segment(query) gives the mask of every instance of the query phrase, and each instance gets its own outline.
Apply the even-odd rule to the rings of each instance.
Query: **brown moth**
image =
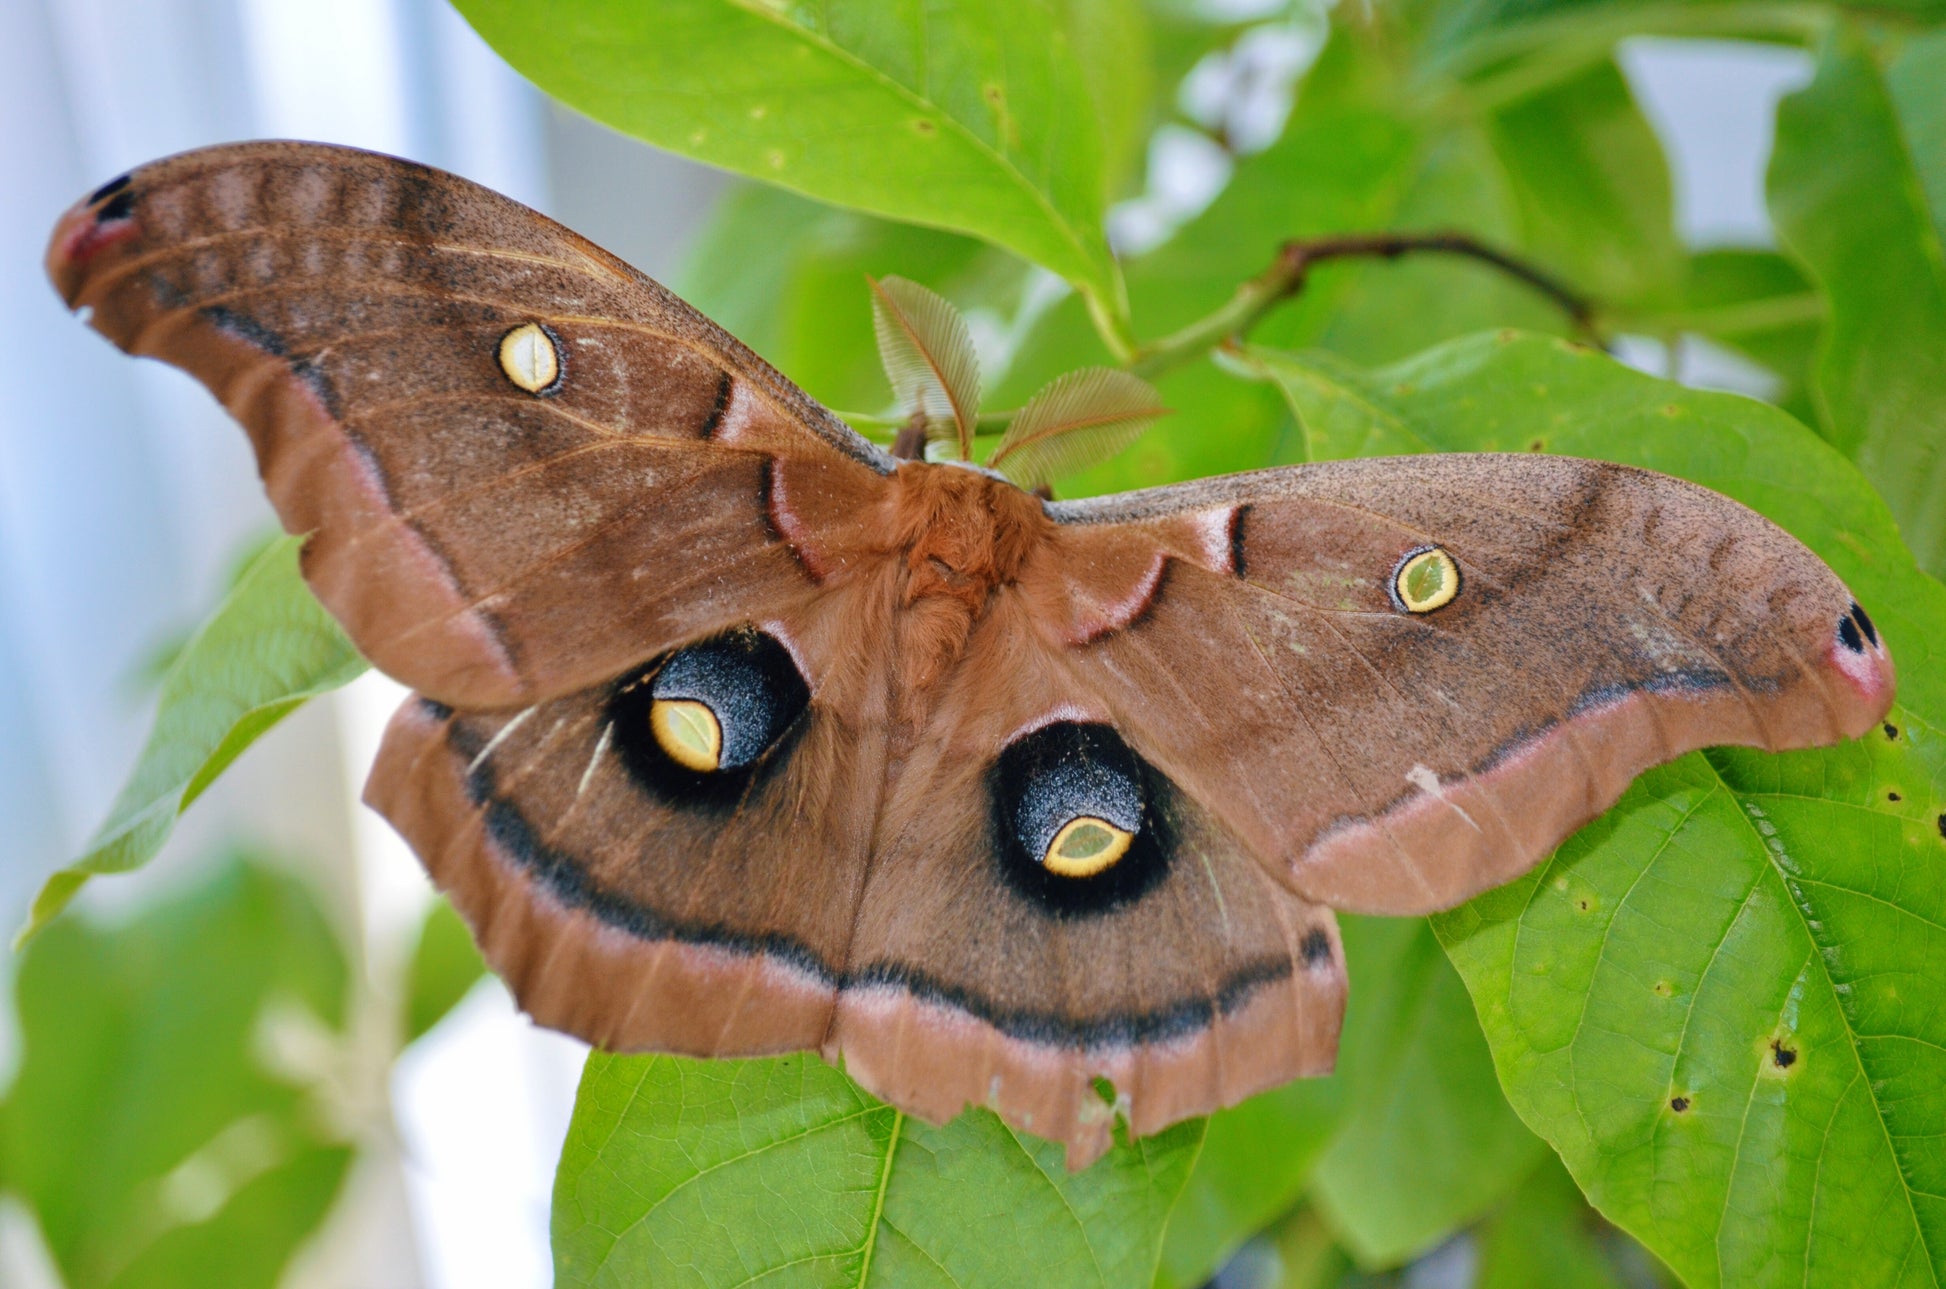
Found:
[[[1088,1162],[1106,1149],[1117,1112],[1141,1135],[1332,1065],[1347,985],[1332,910],[1423,915],[1523,873],[1649,767],[1708,744],[1801,748],[1866,732],[1891,704],[1894,668],[1867,615],[1817,557],[1765,519],[1698,486],[1631,468],[1541,455],[1418,456],[1276,469],[1082,501],[1046,503],[980,467],[895,459],[861,438],[722,330],[616,258],[510,199],[419,165],[337,147],[265,142],[192,151],[114,180],[61,218],[46,261],[61,295],[122,349],[175,363],[204,381],[249,431],[270,496],[287,529],[308,534],[305,576],[371,662],[418,692],[394,718],[365,795],[406,836],[532,1017],[607,1048],[733,1057],[814,1048],[893,1104],[936,1122],[980,1104]]]

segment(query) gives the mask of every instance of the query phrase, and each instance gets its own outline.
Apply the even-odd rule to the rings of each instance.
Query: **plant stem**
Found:
[[[1242,284],[1227,304],[1167,337],[1139,347],[1128,367],[1132,373],[1149,379],[1193,359],[1218,346],[1239,340],[1277,305],[1301,291],[1312,266],[1332,259],[1355,258],[1395,259],[1409,253],[1430,252],[1458,255],[1490,265],[1548,298],[1564,312],[1579,333],[1598,344],[1593,303],[1541,269],[1458,232],[1339,235],[1285,242],[1271,268]]]

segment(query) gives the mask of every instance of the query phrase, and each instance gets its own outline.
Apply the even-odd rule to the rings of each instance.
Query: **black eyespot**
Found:
[[[617,684],[607,706],[614,744],[631,775],[646,791],[671,804],[734,808],[753,777],[782,761],[777,752],[801,727],[799,719],[809,704],[809,688],[787,649],[773,637],[751,629],[741,629],[663,656]],[[706,706],[721,736],[716,770],[700,771],[676,762],[654,733],[653,711],[658,701],[685,700]]]
[[[90,194],[85,204],[93,205],[121,191],[130,185],[133,177],[129,174],[123,174],[103,184]]]
[[[1005,884],[1046,914],[1061,919],[1102,915],[1140,898],[1164,879],[1173,850],[1173,837],[1157,801],[1168,785],[1107,725],[1060,722],[1040,728],[1005,748],[988,774],[993,849]],[[1102,820],[1133,836],[1125,852],[1109,866],[1085,876],[1063,876],[1042,862],[1058,833],[1073,820],[1086,816]]]
[[[1856,602],[1852,602],[1849,615],[1863,633],[1865,638],[1874,646],[1878,646],[1879,638],[1874,625],[1864,609]]]
[[[96,212],[95,220],[99,224],[127,218],[133,213],[134,193],[125,190],[115,195]]]
[[[1865,648],[1859,628],[1851,616],[1841,617],[1838,627],[1838,637],[1843,646],[1854,653],[1863,653]]]

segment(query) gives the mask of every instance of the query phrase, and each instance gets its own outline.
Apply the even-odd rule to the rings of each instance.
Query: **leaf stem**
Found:
[[[1303,289],[1311,266],[1337,258],[1377,258],[1392,260],[1411,253],[1428,252],[1457,255],[1484,263],[1528,286],[1557,305],[1581,335],[1598,344],[1594,303],[1540,268],[1460,232],[1343,234],[1285,243],[1270,268],[1241,285],[1227,304],[1172,334],[1138,348],[1127,366],[1132,373],[1150,378],[1194,359],[1214,348],[1240,341],[1268,312]]]

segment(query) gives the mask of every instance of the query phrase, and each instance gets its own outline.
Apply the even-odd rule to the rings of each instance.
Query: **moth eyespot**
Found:
[[[671,759],[684,768],[697,773],[713,773],[719,768],[722,750],[722,728],[714,712],[703,702],[685,699],[657,699],[651,703],[650,719],[652,731],[661,748]]]
[[[1168,794],[1170,786],[1107,725],[1055,722],[1022,736],[1003,749],[986,776],[992,811],[992,851],[1005,884],[1044,915],[1059,918],[1085,917],[1107,912],[1141,897],[1165,876],[1173,849],[1168,813],[1159,807],[1158,794]]]
[[[608,702],[607,719],[615,732],[615,747],[636,785],[673,805],[732,809],[753,776],[775,762],[772,754],[797,727],[809,704],[810,690],[788,650],[773,636],[745,627],[673,652],[617,683]]]
[[[504,374],[514,385],[534,395],[547,393],[557,386],[561,375],[561,357],[558,339],[550,329],[538,323],[528,322],[512,329],[502,336],[497,351],[499,364]]]
[[[1098,817],[1084,815],[1072,819],[1059,830],[1043,855],[1042,864],[1049,870],[1069,879],[1092,877],[1113,865],[1127,853],[1134,840],[1134,834]]]
[[[1457,564],[1447,552],[1437,546],[1427,546],[1408,551],[1395,568],[1389,588],[1394,605],[1402,611],[1417,614],[1429,613],[1451,602],[1460,591],[1461,577]]]

